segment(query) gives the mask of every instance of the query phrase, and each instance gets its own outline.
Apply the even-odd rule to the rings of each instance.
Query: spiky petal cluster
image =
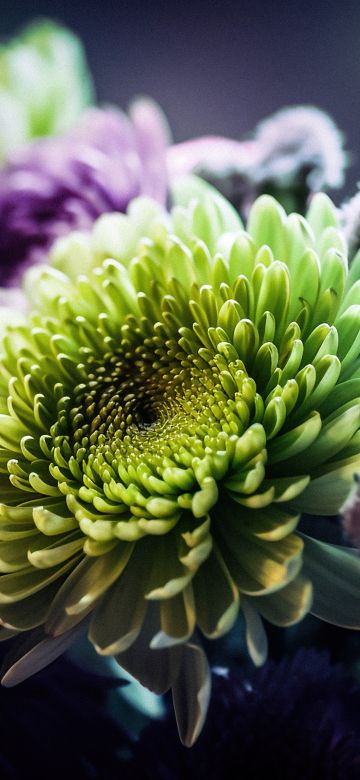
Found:
[[[62,133],[74,124],[84,107],[92,101],[93,91],[91,80],[80,41],[70,31],[50,21],[45,20],[31,25],[19,36],[0,48],[0,161],[4,158],[10,151],[36,137]]]
[[[344,501],[360,458],[360,283],[348,286],[344,241],[336,226],[336,215],[325,195],[313,201],[307,221],[297,215],[288,216],[271,197],[256,201],[245,232],[233,209],[222,197],[208,195],[167,215],[147,202],[133,203],[129,215],[102,217],[86,247],[97,268],[74,280],[54,268],[32,272],[31,289],[37,306],[28,323],[8,328],[3,339],[0,391],[0,510],[0,613],[4,637],[25,631],[25,640],[5,669],[4,684],[13,684],[60,652],[90,619],[89,637],[100,653],[115,655],[119,663],[157,693],[172,688],[181,738],[189,745],[199,733],[209,698],[209,676],[196,631],[213,640],[231,630],[241,608],[245,619],[249,651],[257,664],[266,658],[266,639],[261,617],[281,626],[298,622],[308,611],[341,625],[359,627],[360,561],[346,551],[296,533],[300,512],[335,514]],[[64,267],[76,266],[78,237],[63,240],[56,262]]]
[[[0,173],[0,285],[16,285],[27,266],[45,260],[48,249],[56,238],[71,231],[90,228],[96,218],[104,212],[125,211],[130,200],[139,195],[147,195],[165,203],[167,187],[165,155],[167,129],[159,108],[149,100],[141,99],[132,106],[129,117],[115,109],[92,109],[85,113],[77,126],[64,136],[43,140],[25,147],[12,156],[7,165]]]

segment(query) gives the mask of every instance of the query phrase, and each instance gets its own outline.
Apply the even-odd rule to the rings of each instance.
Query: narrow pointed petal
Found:
[[[159,627],[159,617],[156,607],[149,606],[141,633],[128,650],[116,655],[117,663],[144,685],[156,694],[162,694],[168,691],[174,683],[179,673],[182,654],[181,646],[170,647],[152,650],[150,646],[151,640],[158,631]]]
[[[180,739],[186,747],[191,747],[199,736],[205,720],[209,704],[211,689],[211,677],[205,654],[200,646],[190,642],[182,647],[182,655],[178,675],[172,687],[172,694],[174,707]]]
[[[242,610],[244,615],[246,627],[246,642],[249,654],[253,662],[257,666],[261,666],[266,662],[268,651],[268,644],[266,632],[261,618],[257,610],[252,605],[252,600],[244,597],[242,600]]]
[[[4,687],[13,687],[42,669],[51,663],[65,651],[78,637],[84,633],[85,627],[82,623],[82,625],[58,638],[48,637],[42,632],[38,630],[33,634],[28,635],[25,640],[17,645],[15,655],[5,658],[1,672],[1,682]]]

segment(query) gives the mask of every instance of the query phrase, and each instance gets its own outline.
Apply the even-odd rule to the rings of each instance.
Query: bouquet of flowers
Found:
[[[5,718],[0,747],[4,776],[18,777],[20,763],[11,739],[26,728],[18,709],[32,718],[35,679],[40,687],[44,730],[52,707],[65,716],[72,698],[88,696],[77,715],[78,750],[65,753],[58,769],[35,729],[28,748],[39,778],[77,767],[77,777],[219,777],[243,770],[245,777],[260,777],[270,765],[275,775],[282,749],[282,777],[357,777],[360,768],[359,685],[350,659],[346,670],[330,664],[320,625],[339,626],[352,648],[360,625],[360,519],[357,477],[360,470],[360,224],[359,195],[339,209],[324,192],[342,185],[348,159],[341,134],[330,117],[315,107],[291,106],[262,121],[246,140],[208,136],[174,144],[163,110],[149,98],[136,99],[125,114],[118,106],[97,106],[82,46],[73,34],[51,22],[39,22],[1,48],[0,107],[0,305],[0,631]],[[169,712],[169,691],[173,702],[181,748]]]

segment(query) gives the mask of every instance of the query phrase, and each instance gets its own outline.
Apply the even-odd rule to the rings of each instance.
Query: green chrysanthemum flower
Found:
[[[80,42],[71,32],[53,22],[44,20],[31,25],[19,36],[0,48],[0,159],[16,147],[36,137],[61,133],[73,125],[83,109],[92,99],[92,84]]]
[[[36,309],[24,326],[9,326],[4,337],[0,388],[1,418],[0,613],[4,636],[26,631],[24,644],[7,664],[4,682],[10,685],[58,654],[90,618],[89,636],[99,653],[115,655],[120,664],[158,693],[172,687],[181,738],[188,745],[196,738],[205,714],[209,692],[207,666],[195,631],[213,640],[231,630],[241,608],[245,619],[248,647],[257,664],[266,657],[266,640],[260,616],[282,627],[299,621],[308,611],[342,625],[360,627],[360,561],[352,553],[295,533],[301,512],[334,515],[345,500],[360,459],[360,282],[348,286],[344,241],[336,225],[335,211],[325,195],[314,198],[307,221],[295,214],[288,217],[276,201],[265,195],[254,204],[246,233],[229,205],[219,196],[207,195],[166,215],[146,200],[134,201],[128,215],[102,216],[90,237],[77,235],[64,239],[53,252],[58,266],[72,268],[81,252],[84,264],[102,265],[75,279],[51,267],[31,274],[31,290]]]

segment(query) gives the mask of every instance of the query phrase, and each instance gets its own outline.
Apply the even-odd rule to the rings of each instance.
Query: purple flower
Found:
[[[85,113],[79,125],[65,136],[43,140],[24,147],[9,158],[7,166],[0,172],[0,285],[14,286],[27,266],[43,260],[49,247],[56,238],[74,229],[86,229],[104,212],[125,211],[130,200],[139,195],[148,195],[164,204],[167,190],[166,161],[167,127],[159,108],[147,98],[135,101],[128,116],[113,108],[104,110],[91,109]]]
[[[339,666],[331,666],[326,653],[300,650],[293,659],[284,658],[278,665],[270,661],[263,668],[240,674],[223,672],[214,676],[212,697],[207,723],[196,745],[190,750],[182,747],[178,741],[175,724],[170,716],[163,722],[153,723],[144,730],[136,747],[134,757],[128,778],[141,777],[145,780],[155,777],[159,780],[207,780],[273,777],[279,780],[351,780],[360,777],[360,685]]]

